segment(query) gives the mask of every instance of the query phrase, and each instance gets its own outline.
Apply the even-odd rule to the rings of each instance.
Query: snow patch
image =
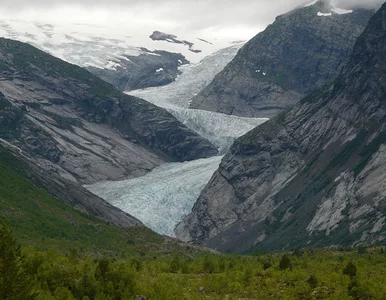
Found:
[[[324,17],[328,16],[332,16],[332,15],[331,11],[330,13],[325,13],[319,12],[318,11],[317,16],[324,16]]]
[[[332,8],[332,12],[334,12],[336,14],[340,14],[340,15],[344,14],[348,14],[353,13],[353,10],[348,10],[336,7],[334,7]]]
[[[157,73],[164,71],[164,69],[162,68],[160,68],[156,70],[156,74]]]
[[[116,70],[118,68],[116,67],[120,67],[122,66],[118,63],[113,61],[108,61],[106,65],[105,66],[106,69]]]

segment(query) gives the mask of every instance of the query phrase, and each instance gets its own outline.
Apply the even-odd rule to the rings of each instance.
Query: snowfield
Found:
[[[165,41],[153,41],[150,37],[152,31],[148,28],[135,27],[135,29],[128,28],[114,24],[99,26],[95,24],[65,23],[48,23],[10,19],[6,19],[3,15],[0,21],[0,37],[3,37],[26,42],[36,47],[68,62],[84,67],[92,67],[114,69],[117,67],[120,59],[127,59],[127,56],[137,56],[145,53],[150,54],[144,48],[150,51],[161,50],[176,53],[182,53],[191,63],[197,63],[205,57],[225,47],[232,45],[232,41],[226,40],[218,40],[208,43],[195,36],[195,33],[182,33],[181,39],[187,40],[194,43],[194,48],[202,51],[198,53],[190,51],[187,45],[174,43]]]

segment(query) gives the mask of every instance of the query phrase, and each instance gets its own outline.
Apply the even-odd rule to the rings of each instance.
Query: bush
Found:
[[[345,268],[343,270],[343,274],[346,275],[350,276],[351,278],[356,276],[357,274],[357,267],[351,262],[349,262]]]
[[[292,264],[290,259],[287,255],[283,255],[280,261],[279,266],[280,270],[290,269],[292,268]]]
[[[307,282],[311,288],[316,288],[318,284],[318,281],[316,277],[317,276],[311,275],[307,281]]]

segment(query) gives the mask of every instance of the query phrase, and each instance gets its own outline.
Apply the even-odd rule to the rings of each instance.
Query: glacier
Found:
[[[104,182],[86,186],[91,192],[101,197],[113,205],[129,213],[139,219],[148,227],[158,233],[174,237],[174,228],[191,210],[200,193],[218,167],[222,157],[217,156],[206,159],[202,159],[189,162],[177,163],[166,163],[150,172],[144,176],[119,182]]]
[[[130,91],[126,91],[127,94],[141,98],[158,106],[166,109],[180,121],[189,128],[210,141],[219,148],[219,154],[225,154],[234,141],[234,140],[267,120],[264,118],[247,118],[228,115],[220,113],[193,109],[189,109],[191,99],[210,83],[213,78],[232,60],[243,45],[243,42],[235,45],[222,49],[206,57],[197,64],[191,64],[181,67],[182,74],[178,76],[176,80],[169,85]]]
[[[190,100],[209,84],[216,75],[225,68],[225,67],[235,56],[244,43],[238,43],[229,47],[228,47],[215,52],[209,55],[196,64],[183,65],[178,69],[183,73],[178,76],[174,82],[164,86],[129,91],[126,93],[141,98],[142,98],[158,106],[165,108],[173,106],[188,108],[190,104]]]
[[[236,139],[267,120],[263,118],[246,118],[207,111],[193,109],[189,109],[191,98],[205,87],[225,66],[236,54],[243,44],[239,44],[221,50],[207,57],[197,64],[190,64],[181,68],[182,73],[175,82],[165,86],[125,92],[143,99],[167,110],[186,126],[209,140],[219,148],[219,156],[182,163],[168,163],[154,169],[144,176],[117,182],[102,182],[86,186],[91,192],[101,197],[113,205],[134,216],[140,220],[148,227],[158,233],[175,237],[174,229],[192,209],[201,192],[218,168],[222,157]]]

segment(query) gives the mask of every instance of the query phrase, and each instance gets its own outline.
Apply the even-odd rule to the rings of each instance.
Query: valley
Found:
[[[0,14],[0,297],[5,300],[79,300],[282,299],[345,299],[349,300],[386,299],[386,42],[386,2],[370,0],[365,3],[335,0],[259,2],[246,0],[231,5],[225,1],[194,1],[169,0],[160,4],[150,1],[96,1],[78,0],[76,4],[3,0]]]

